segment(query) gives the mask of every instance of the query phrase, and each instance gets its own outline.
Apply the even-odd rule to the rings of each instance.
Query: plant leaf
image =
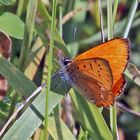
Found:
[[[24,28],[24,24],[19,18],[19,17],[11,13],[7,12],[6,12],[0,16],[0,29],[6,32],[8,35],[18,39],[23,39]]]

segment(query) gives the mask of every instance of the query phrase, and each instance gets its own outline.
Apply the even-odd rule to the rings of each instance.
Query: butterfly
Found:
[[[116,96],[120,95],[126,82],[123,73],[128,63],[130,48],[130,42],[128,38],[115,38],[93,48],[79,55],[72,60],[67,58],[64,58],[61,62],[62,67],[61,71],[61,75],[62,79],[66,81],[82,94],[85,97],[91,102],[95,104],[98,107],[109,107],[113,105],[115,101]],[[63,72],[63,77],[62,75]]]

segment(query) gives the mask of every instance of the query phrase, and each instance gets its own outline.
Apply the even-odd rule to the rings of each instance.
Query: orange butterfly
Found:
[[[116,96],[120,95],[125,84],[125,80],[123,74],[124,71],[128,63],[130,47],[130,43],[128,39],[126,38],[116,38],[97,46],[79,55],[75,58],[72,60],[64,58],[62,64],[62,69],[61,71],[63,74],[62,78],[64,79],[76,89],[83,95],[91,102],[95,104],[99,107],[108,107],[113,105],[115,100]]]

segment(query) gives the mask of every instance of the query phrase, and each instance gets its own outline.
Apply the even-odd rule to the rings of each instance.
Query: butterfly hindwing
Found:
[[[93,102],[99,107],[101,106],[108,107],[114,103],[114,97],[111,91],[113,80],[111,69],[109,64],[107,60],[100,58],[93,58],[89,59],[79,60],[73,62],[69,65],[67,66],[66,70],[68,74],[71,81],[72,85],[90,101]]]
[[[115,96],[119,96],[124,88],[124,86],[126,82],[124,76],[125,75],[121,75],[121,77],[120,78],[112,88],[112,92],[114,95]]]

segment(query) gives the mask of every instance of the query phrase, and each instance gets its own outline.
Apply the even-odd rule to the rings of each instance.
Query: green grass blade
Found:
[[[26,59],[25,65],[26,69],[25,70],[25,74],[28,78],[32,80],[35,76],[35,74],[36,74],[41,61],[42,60],[46,50],[45,46],[43,46],[41,39],[38,37],[35,42],[31,49],[31,50],[27,58]]]
[[[117,137],[117,120],[116,107],[116,103],[114,103],[114,106],[110,108],[110,124],[112,135],[113,135],[113,139],[116,139]]]
[[[39,1],[38,6],[38,12],[39,10],[41,17],[45,20],[43,22],[43,26],[49,29],[51,28],[51,17],[50,17],[48,12],[45,7],[45,5],[41,2],[43,1]],[[55,38],[54,43],[55,47],[56,47],[62,50],[65,54],[65,55],[69,57],[70,55],[64,42],[60,36],[60,35],[57,29],[55,27],[55,36],[54,40]]]
[[[90,132],[90,137],[91,135],[92,139],[98,139],[111,140],[112,138],[112,137],[111,133],[102,116],[100,113],[98,108],[94,105],[90,103],[89,103],[81,96],[76,92],[76,93],[72,90],[71,89],[71,94],[70,94],[75,105],[78,111],[80,118],[77,118],[78,120],[80,119],[81,124]]]
[[[56,120],[55,117],[49,117],[48,131],[50,135],[51,135],[54,140],[60,139],[61,140],[68,140],[66,139],[72,140],[76,140],[76,139],[73,134],[72,134],[70,130],[66,125],[62,119]]]
[[[42,90],[42,91],[38,96],[33,102],[25,111],[21,116],[12,126],[7,132],[4,136],[2,140],[7,140],[11,139],[14,140],[18,140],[22,138],[22,140],[26,140],[30,138],[38,127],[39,127],[44,119],[45,106],[45,102],[46,90]],[[55,106],[60,102],[63,96],[52,92],[49,95],[49,114]]]
[[[119,1],[118,0],[114,0],[113,15],[113,27],[114,25],[116,16],[118,5]]]
[[[46,90],[42,90],[42,91],[36,98],[33,102],[31,106],[26,109],[25,111],[19,118],[10,128],[6,133],[4,137],[3,138],[4,140],[8,140],[9,138],[13,140],[15,139],[16,140],[15,138],[20,139],[23,135],[23,139],[21,140],[26,140],[30,138],[35,131],[41,124],[44,119],[45,111],[45,102]],[[54,92],[51,92],[49,95],[49,115],[52,110],[62,99],[64,94],[67,93],[70,88],[65,82],[61,81],[61,80],[58,74],[56,74],[56,75],[52,77],[52,83],[51,88]],[[53,93],[55,92],[60,93],[60,94]],[[20,87],[23,85],[19,85]],[[29,125],[30,124],[32,125]]]
[[[112,0],[107,0],[107,16],[108,30],[108,40],[112,39],[113,37],[113,23],[112,19],[113,21],[112,14]]]
[[[36,12],[37,10],[38,0],[29,0],[28,5],[26,19],[25,27],[24,36],[22,44],[21,52],[19,62],[19,66],[20,70],[24,71],[25,68],[24,63],[26,59],[26,57],[27,57],[30,50],[32,40],[34,25]]]
[[[10,86],[12,87],[19,93],[23,96],[27,97],[32,94],[32,92],[38,87],[30,80],[20,71],[12,64],[0,55],[0,74],[7,79]],[[70,88],[70,86],[65,83],[67,82],[63,82],[60,77],[58,73],[56,73],[52,78],[51,90],[54,92],[60,93],[60,94],[64,96]]]
[[[80,45],[88,46],[86,45],[91,45],[95,44],[101,40],[100,36],[100,32],[97,32],[97,33],[90,37],[84,39],[77,43],[81,44],[79,45],[82,46]],[[120,21],[115,23],[114,30],[114,35],[115,37],[120,36],[122,36],[122,32],[124,28],[124,25],[126,21],[126,19],[124,19]],[[131,29],[134,28],[138,27],[139,25],[140,27],[140,19],[138,18],[137,20],[136,18],[132,24]],[[107,34],[108,32],[107,28],[104,28],[105,40],[107,38]]]
[[[60,37],[62,38],[63,29],[62,24],[62,7],[60,5],[59,10],[59,29]]]
[[[122,35],[126,38],[127,37],[131,27],[131,25],[135,15],[137,7],[138,7],[138,0],[133,0],[132,5],[129,12],[128,17],[126,21],[126,23],[124,27],[124,35]]]
[[[13,65],[0,55],[0,74],[8,80],[9,85],[13,87],[18,93],[25,97],[27,97],[36,89],[36,85],[31,81],[20,71]]]
[[[9,62],[4,58],[1,55],[0,57],[0,72],[8,81],[9,85],[10,85],[19,93],[23,96],[28,96],[37,88],[35,84],[31,81],[21,72],[16,68]],[[6,138],[8,137],[14,140],[14,137],[19,136],[19,137],[24,134],[24,137],[22,138],[28,139],[35,131],[42,122],[43,121],[39,119],[41,118],[29,107],[28,108],[21,116],[22,119],[19,119],[14,123],[6,134],[5,136]],[[63,96],[70,88],[65,82],[61,81],[61,79],[57,73],[56,75],[52,77],[52,81],[51,90],[55,91],[53,92],[61,93],[62,95],[50,93],[49,102],[49,114],[53,108],[60,102]],[[33,103],[34,107],[35,105],[35,111],[36,109],[42,114],[40,115],[44,116],[45,108],[45,91],[41,91],[44,93],[42,93],[37,97]],[[29,128],[29,122],[33,122],[30,120],[32,120],[34,121],[32,125],[31,124]],[[21,130],[27,130],[28,133],[22,133],[25,132]],[[19,125],[22,128],[20,129],[19,130]],[[25,122],[23,124],[23,118]]]
[[[16,13],[18,17],[19,15],[19,18],[22,14],[23,9],[24,5],[25,0],[24,2],[24,0],[19,0]]]
[[[57,4],[57,0],[55,0],[53,1],[52,14],[51,29],[50,38],[51,38],[50,42],[50,46],[48,55],[47,60],[48,58],[48,72],[47,79],[47,83],[46,87],[47,85],[46,96],[46,102],[45,115],[45,119],[44,134],[44,140],[46,140],[46,139],[48,136],[48,131],[47,133],[48,125],[48,111],[49,113],[48,109],[49,105],[48,107],[49,96],[51,85],[51,77],[53,65],[52,66],[53,52],[54,44],[54,40],[55,32],[54,34],[55,26],[56,10]]]

